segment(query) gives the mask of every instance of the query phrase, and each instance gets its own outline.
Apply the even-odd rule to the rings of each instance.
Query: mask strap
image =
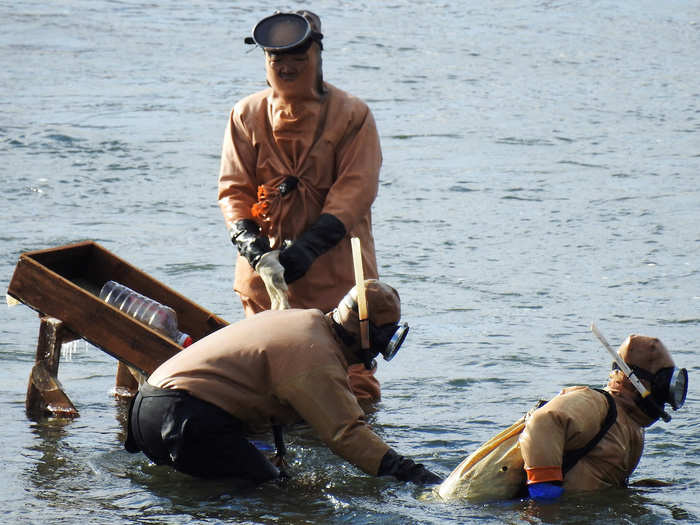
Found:
[[[355,344],[356,339],[354,335],[344,328],[340,322],[336,318],[335,313],[337,312],[337,308],[334,312],[332,325],[335,332],[341,340],[347,346],[351,346]]]

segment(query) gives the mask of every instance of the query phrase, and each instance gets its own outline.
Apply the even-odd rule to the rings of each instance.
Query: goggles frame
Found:
[[[687,369],[674,367],[668,383],[668,401],[674,411],[676,411],[684,405],[687,396],[688,380],[688,376]]]
[[[687,396],[688,376],[687,369],[675,367],[666,367],[659,370],[654,374],[645,369],[635,365],[629,365],[638,378],[651,382],[651,395],[662,405],[667,402],[675,412],[684,405]],[[616,371],[620,369],[617,363],[613,362],[612,369]]]
[[[410,328],[408,324],[405,322],[397,325],[395,330],[389,341],[381,352],[385,361],[390,361],[395,357],[408,334]]]
[[[264,18],[257,23],[252,29],[251,36],[244,39],[245,44],[256,45],[265,51],[272,54],[280,54],[298,52],[303,52],[310,46],[312,41],[315,41],[321,45],[322,34],[313,30],[311,23],[306,17],[298,13],[290,12],[278,12]],[[300,36],[285,43],[277,42],[271,42],[269,38],[269,32],[274,25],[282,23],[296,25]]]

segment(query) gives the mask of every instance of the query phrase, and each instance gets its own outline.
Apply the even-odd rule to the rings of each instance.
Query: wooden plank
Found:
[[[177,313],[180,329],[189,334],[195,341],[229,324],[224,320],[204,309],[184,296],[113,254],[98,244],[90,241],[52,249],[29,252],[21,255],[20,259],[32,259],[49,270],[97,296],[103,284],[109,280],[114,280],[123,284],[146,296],[154,299],[173,308]],[[7,292],[21,301],[21,297],[17,297],[12,281]]]
[[[40,327],[37,345],[36,357],[35,361],[44,363],[48,372],[56,377],[58,371],[59,363],[62,344],[78,339],[78,336],[69,330],[61,320],[46,316],[40,318]]]
[[[180,350],[178,345],[146,326],[101,300],[93,294],[82,289],[39,264],[31,258],[23,258],[19,261],[12,283],[12,295],[36,310],[62,320],[68,328],[107,353],[147,373],[151,372],[160,364]]]
[[[151,373],[157,366],[181,349],[176,343],[101,300],[97,294],[106,280],[114,280],[175,309],[180,328],[197,340],[229,324],[92,241],[55,248],[25,253],[21,255],[8,288],[8,294],[41,313],[58,318],[71,330],[107,353],[147,374]]]

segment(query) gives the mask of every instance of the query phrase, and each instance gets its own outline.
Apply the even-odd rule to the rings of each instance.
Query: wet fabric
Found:
[[[381,396],[380,383],[375,377],[376,367],[369,371],[364,364],[353,364],[348,367],[348,378],[351,389],[365,411],[371,411],[370,404],[379,401]]]
[[[616,407],[612,409],[607,397],[602,392],[581,386],[567,389],[550,401],[534,408],[512,425],[486,442],[460,464],[439,487],[438,494],[443,499],[466,499],[473,502],[526,497],[526,483],[563,482],[564,491],[581,491],[623,485],[636,466],[642,451],[643,435],[640,428],[622,409],[613,396],[609,397]]]
[[[198,398],[217,406],[245,424],[248,429],[258,431],[269,428],[272,423],[283,424],[306,421],[332,451],[372,475],[376,475],[382,458],[389,448],[367,425],[363,409],[351,390],[347,375],[348,361],[344,349],[331,328],[331,322],[318,310],[292,310],[266,311],[223,328],[200,340],[163,363],[148,379],[149,383],[160,388],[183,390]]]
[[[594,389],[605,396],[608,403],[608,412],[598,432],[587,444],[580,448],[576,449],[569,449],[565,452],[562,463],[562,472],[564,477],[579,460],[595,448],[612,426],[617,421],[617,406],[611,394],[604,390],[600,389]]]
[[[526,482],[526,476],[523,467],[524,463],[520,449],[519,437],[524,427],[525,415],[511,426],[505,429],[487,441],[458,465],[438,488],[437,493],[443,500],[464,499],[474,502],[493,500],[511,499],[522,493]]]
[[[272,88],[249,96],[237,103],[231,112],[223,142],[218,194],[219,204],[229,230],[240,219],[254,219],[270,239],[272,248],[280,248],[285,240],[295,240],[315,222],[323,212],[340,219],[348,233],[337,245],[317,258],[303,277],[289,285],[289,300],[292,307],[320,309],[325,312],[332,310],[355,283],[350,237],[357,236],[361,240],[364,277],[377,278],[377,271],[370,209],[377,193],[379,172],[382,158],[376,125],[369,109],[362,101],[324,82],[325,93],[316,100],[312,97],[291,101],[276,95]],[[263,282],[247,261],[239,256],[236,265],[234,288],[246,300],[248,308],[259,311],[271,307]],[[291,176],[298,179],[293,189],[281,193],[280,186]]]
[[[582,491],[624,486],[637,465],[643,450],[644,433],[639,424],[629,415],[620,399],[614,395],[617,411],[617,419],[595,447],[583,457],[564,475],[562,471],[562,464],[565,453],[585,446],[599,432],[608,412],[608,404],[604,395],[587,387],[579,386],[567,388],[541,408],[535,411],[527,418],[524,430],[519,439],[520,446],[529,483],[562,481],[565,491]]]
[[[206,478],[232,477],[259,483],[279,477],[279,471],[245,436],[243,424],[226,412],[211,404],[196,398],[181,390],[164,390],[145,383],[135,397],[129,415],[129,431],[125,448],[130,452],[142,451],[153,462],[160,465],[169,465],[181,472],[194,476]]]
[[[422,485],[432,485],[439,484],[442,480],[439,476],[425,468],[424,464],[416,463],[410,459],[396,453],[394,450],[390,449],[382,459],[377,476],[392,476],[401,481],[408,481]]]

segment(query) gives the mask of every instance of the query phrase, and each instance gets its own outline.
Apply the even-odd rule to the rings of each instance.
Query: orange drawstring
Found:
[[[258,202],[254,203],[251,208],[251,211],[253,218],[261,222],[267,218],[270,206],[270,199],[273,193],[265,185],[259,185],[257,191]]]

